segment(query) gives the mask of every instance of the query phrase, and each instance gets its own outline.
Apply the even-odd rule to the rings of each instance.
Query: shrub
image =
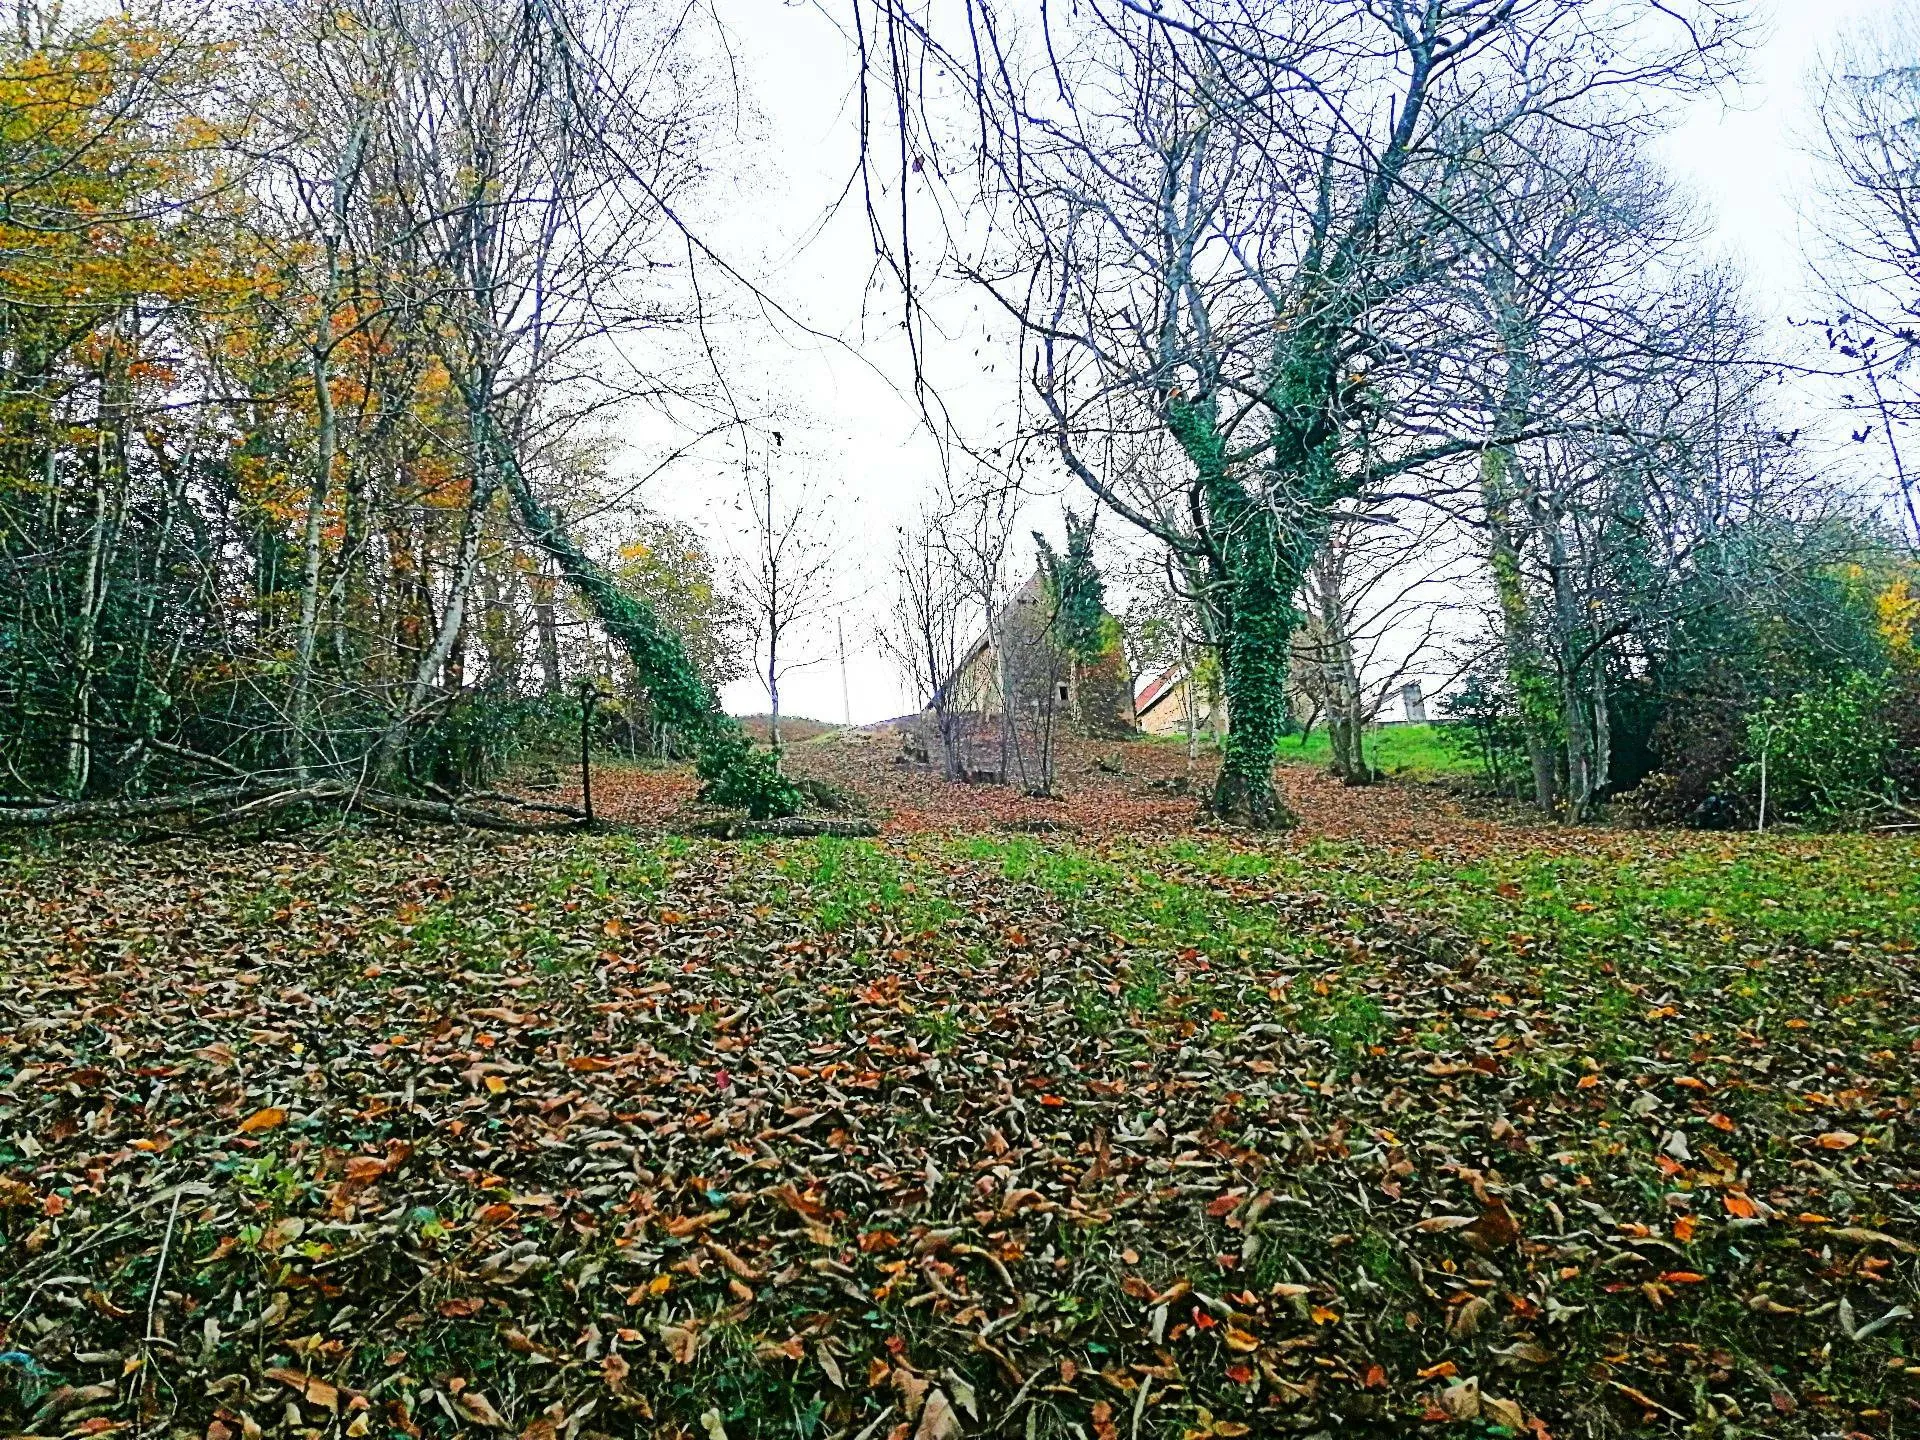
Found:
[[[1893,803],[1898,798],[1892,771],[1896,741],[1888,712],[1893,687],[1884,676],[1858,670],[1836,684],[1761,703],[1747,718],[1748,761],[1735,773],[1743,791],[1760,808],[1764,765],[1766,819],[1795,819],[1827,829],[1856,823]]]
[[[1467,676],[1460,690],[1440,701],[1440,707],[1451,723],[1441,728],[1442,735],[1478,765],[1485,779],[1497,791],[1518,790],[1530,772],[1519,705],[1502,675],[1491,671],[1475,671]]]
[[[703,782],[700,799],[715,806],[744,810],[751,819],[760,820],[790,816],[798,812],[803,798],[798,788],[780,772],[777,758],[771,751],[755,747],[745,731],[729,720],[716,721],[699,750],[695,771]]]
[[[578,698],[566,693],[518,695],[485,687],[459,696],[432,723],[414,732],[406,751],[406,770],[414,784],[430,784],[457,792],[485,786],[525,756],[561,753],[577,741],[580,711]]]

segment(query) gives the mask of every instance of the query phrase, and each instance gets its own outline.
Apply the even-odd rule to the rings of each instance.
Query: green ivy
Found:
[[[1104,583],[1093,558],[1094,515],[1079,517],[1069,510],[1065,517],[1068,544],[1064,557],[1056,553],[1042,533],[1034,533],[1055,607],[1053,629],[1061,649],[1083,663],[1096,662],[1106,654],[1116,629],[1106,611]]]
[[[518,515],[533,540],[557,560],[566,579],[611,637],[627,651],[636,673],[650,695],[660,720],[687,738],[697,749],[696,771],[703,783],[701,798],[714,804],[742,808],[755,820],[792,816],[800,807],[801,793],[780,774],[776,757],[755,747],[740,725],[722,712],[679,638],[645,602],[620,586],[612,574],[570,540],[556,518],[536,500],[504,439],[494,427],[490,435]]]

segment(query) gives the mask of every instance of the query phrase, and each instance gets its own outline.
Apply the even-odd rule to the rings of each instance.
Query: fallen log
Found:
[[[152,818],[197,810],[216,809],[196,823],[194,829],[209,829],[303,805],[323,805],[417,820],[511,833],[543,833],[585,828],[586,821],[567,807],[520,801],[514,802],[535,812],[557,812],[561,818],[550,820],[520,819],[463,800],[441,801],[383,791],[364,790],[342,781],[322,781],[305,785],[261,783],[203,787],[136,799],[54,802],[25,806],[0,804],[0,827],[38,827],[93,824]],[[497,803],[507,797],[488,795]]]
[[[34,826],[154,817],[219,804],[232,804],[269,792],[269,786],[246,784],[198,787],[156,796],[114,800],[48,802],[23,806],[12,802],[0,802],[0,826]]]

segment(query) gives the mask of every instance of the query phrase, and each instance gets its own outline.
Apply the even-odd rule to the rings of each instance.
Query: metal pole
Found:
[[[844,617],[836,617],[839,650],[842,673],[843,703],[843,724],[847,727],[851,727],[850,693],[844,633]]]
[[[591,826],[594,822],[590,759],[590,725],[593,708],[599,694],[591,680],[582,680],[581,685],[581,707],[580,760],[583,810],[586,823]]]

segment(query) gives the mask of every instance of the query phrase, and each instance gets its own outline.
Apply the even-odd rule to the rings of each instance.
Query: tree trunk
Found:
[[[1532,775],[1535,804],[1544,811],[1556,810],[1560,799],[1554,743],[1541,714],[1548,671],[1535,642],[1531,607],[1521,571],[1519,543],[1512,520],[1514,456],[1508,447],[1488,449],[1481,464],[1481,486],[1489,539],[1489,560],[1501,620],[1504,663],[1517,706]]]
[[[303,782],[309,777],[309,734],[312,717],[312,672],[319,618],[323,520],[337,448],[337,424],[331,389],[332,322],[338,302],[338,236],[330,232],[326,240],[327,278],[310,354],[310,373],[315,392],[316,418],[316,459],[310,486],[303,538],[304,546],[291,714],[293,759],[296,776]]]
[[[1370,784],[1373,774],[1365,759],[1363,745],[1365,720],[1351,637],[1346,625],[1346,614],[1335,547],[1330,545],[1322,550],[1313,568],[1313,597],[1318,612],[1320,639],[1318,663],[1325,697],[1333,773],[1348,785]]]
[[[372,767],[373,775],[383,778],[391,766],[407,730],[450,661],[464,626],[467,600],[480,547],[486,511],[490,508],[495,482],[492,464],[478,464],[446,601],[433,641],[419,658],[405,696],[380,741]]]
[[[770,706],[769,729],[769,747],[777,759],[781,749],[780,718],[780,703],[778,683],[778,632],[770,628],[768,646],[768,666],[766,679]]]
[[[553,694],[561,690],[562,680],[555,609],[555,580],[542,568],[529,577],[529,587],[533,597],[534,616],[537,633],[537,645],[545,694]]]
[[[1197,761],[1198,739],[1197,679],[1184,630],[1180,638],[1179,669],[1182,700],[1187,746],[1186,775],[1190,785]]]
[[[1489,537],[1489,560],[1501,617],[1503,648],[1509,684],[1515,698],[1533,780],[1535,804],[1545,812],[1557,809],[1560,801],[1553,723],[1552,683],[1535,637],[1535,628],[1521,568],[1521,545],[1512,510],[1519,499],[1515,473],[1519,462],[1511,446],[1490,447],[1482,457],[1480,481]],[[1496,267],[1488,287],[1504,346],[1505,378],[1497,424],[1502,431],[1515,432],[1525,423],[1533,407],[1534,368],[1527,320],[1514,296],[1510,274]]]
[[[110,525],[108,488],[107,397],[108,375],[103,368],[94,457],[94,512],[79,598],[78,628],[74,648],[74,696],[69,724],[66,789],[75,800],[83,795],[91,778],[93,667],[97,646],[99,615],[105,599],[103,572]]]
[[[1558,517],[1545,517],[1555,627],[1554,648],[1560,659],[1560,724],[1565,746],[1567,799],[1570,819],[1582,820],[1588,817],[1597,787],[1593,762],[1592,739],[1586,716],[1577,656],[1583,642],[1579,598],[1574,592],[1570,561]]]
[[[1594,654],[1591,662],[1594,668],[1591,698],[1593,727],[1594,797],[1609,785],[1611,764],[1611,727],[1604,650]]]
[[[1263,573],[1248,566],[1231,586],[1230,608],[1220,655],[1229,720],[1224,753],[1211,808],[1219,819],[1260,829],[1288,829],[1297,821],[1275,790],[1273,775],[1277,746],[1284,732],[1288,710],[1286,683],[1289,654],[1300,615],[1291,602],[1294,588],[1270,569]]]

